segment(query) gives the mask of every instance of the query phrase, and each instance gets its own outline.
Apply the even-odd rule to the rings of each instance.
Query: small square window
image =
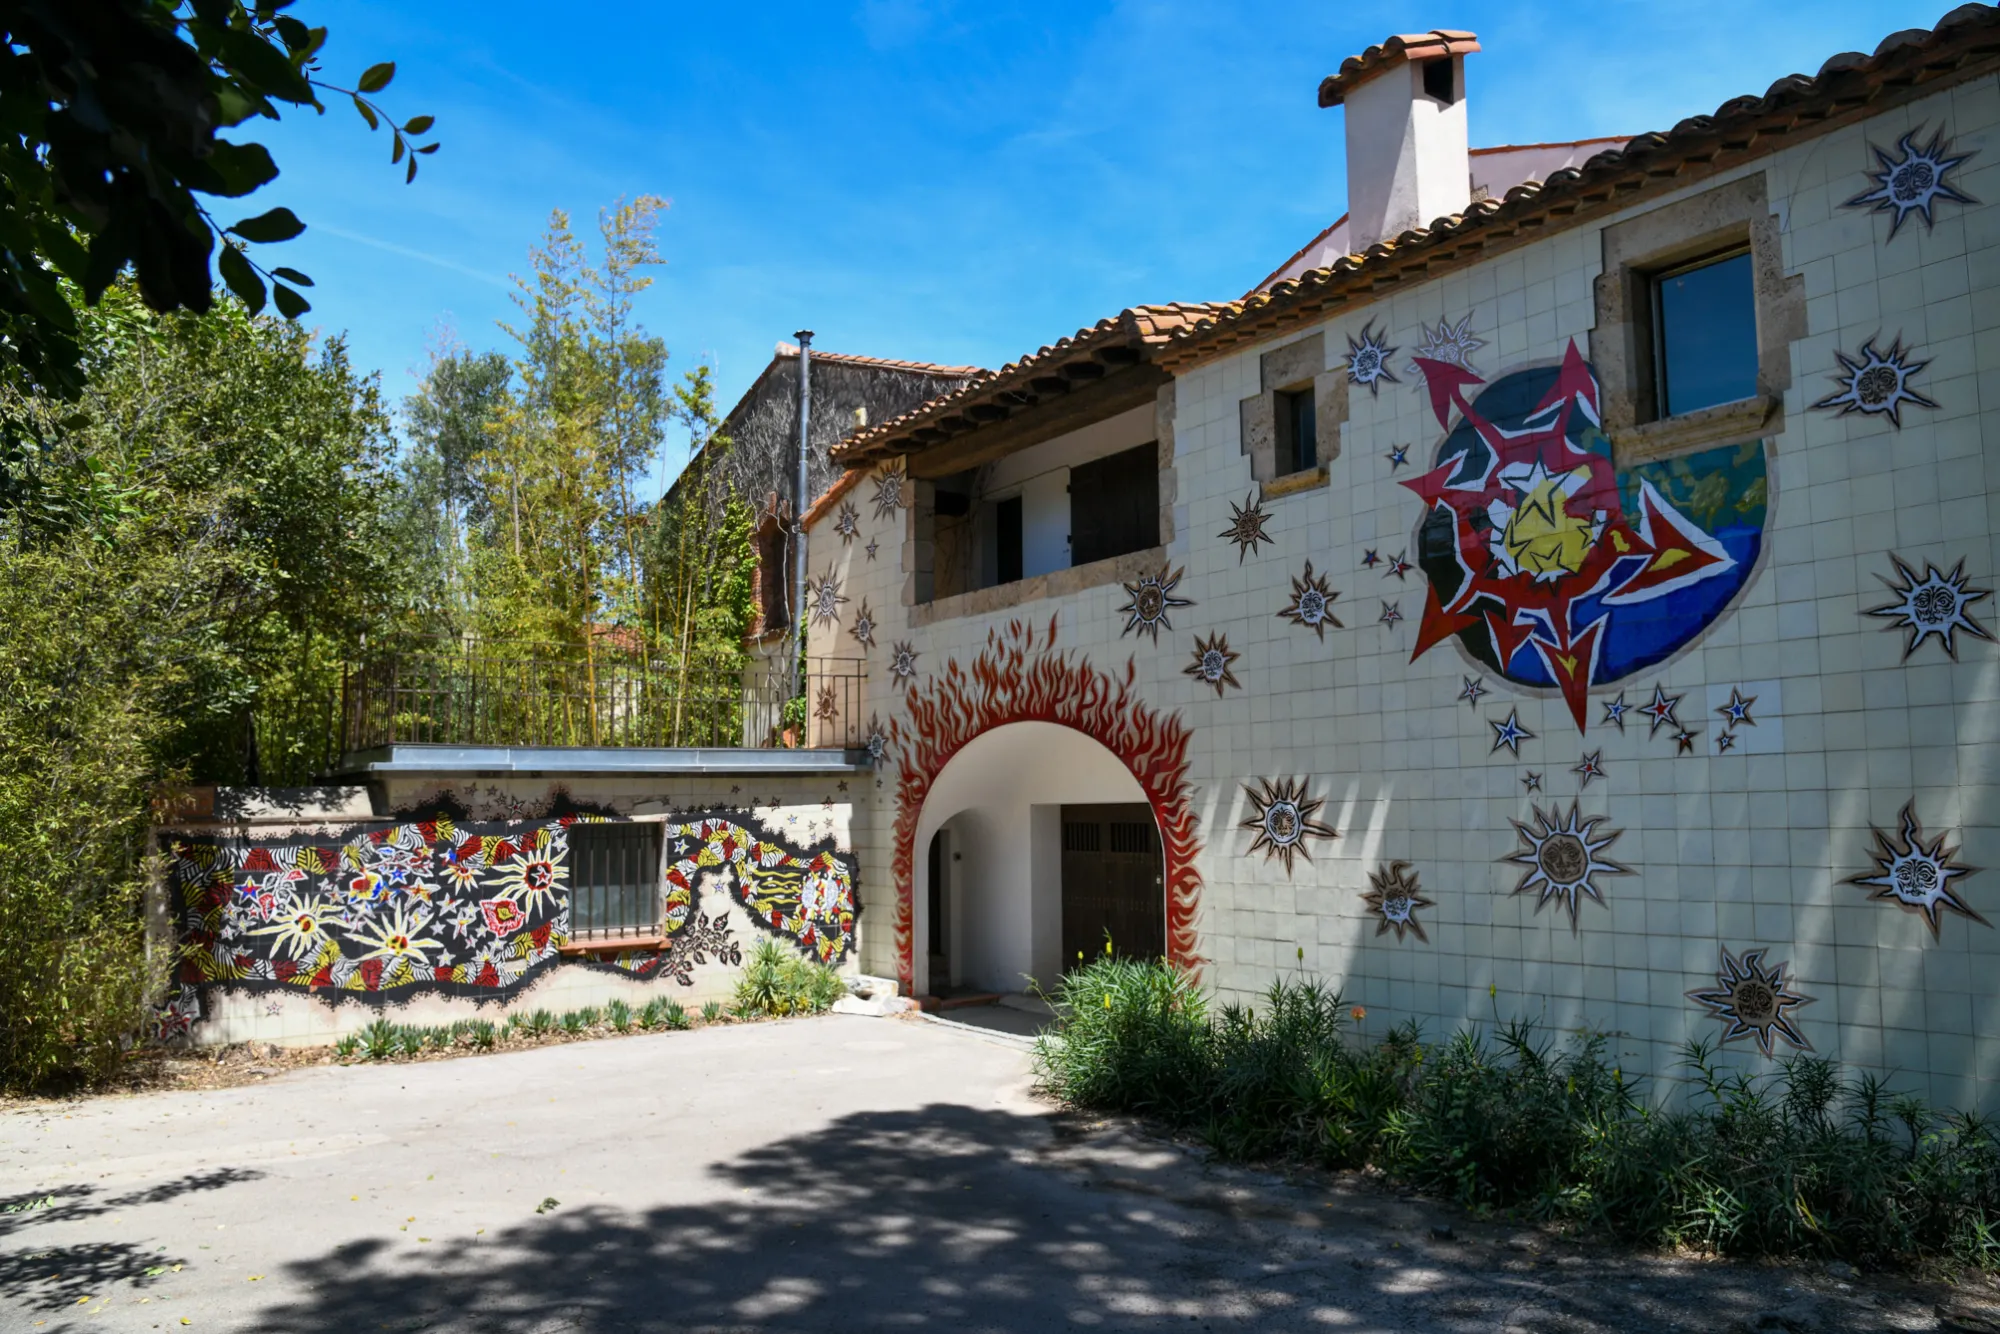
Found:
[[[657,935],[660,923],[662,826],[656,823],[577,823],[568,830],[571,871],[571,931],[577,939]]]
[[[1652,277],[1656,412],[1662,419],[1756,396],[1758,371],[1755,297],[1750,253],[1747,248],[1665,271]]]
[[[1276,431],[1275,470],[1279,477],[1306,471],[1318,466],[1315,393],[1311,385],[1295,391],[1282,391],[1276,394]]]

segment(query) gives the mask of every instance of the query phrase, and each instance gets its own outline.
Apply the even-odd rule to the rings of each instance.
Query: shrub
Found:
[[[606,1006],[606,1015],[610,1024],[614,1031],[622,1034],[630,1031],[633,1023],[633,1011],[629,1004],[621,999],[614,999]]]
[[[836,971],[766,938],[755,946],[736,985],[733,1007],[737,1016],[758,1017],[823,1012],[846,991],[845,984]]]
[[[700,1016],[703,1023],[719,1023],[727,1017],[724,1006],[718,1001],[711,1000],[704,1003],[700,1011]]]
[[[636,1014],[634,1020],[636,1026],[642,1030],[648,1030],[662,1026],[665,1001],[663,997],[652,997]]]
[[[360,1040],[354,1035],[350,1034],[342,1036],[335,1041],[334,1048],[336,1056],[343,1061],[352,1059],[360,1050]]]
[[[412,1056],[420,1054],[427,1042],[427,1030],[417,1026],[402,1026],[397,1031],[397,1041],[403,1055]]]
[[[467,1022],[467,1035],[472,1046],[478,1050],[490,1050],[495,1047],[497,1036],[495,1026],[492,1022],[485,1020],[475,1020]]]
[[[394,1053],[398,1045],[398,1034],[396,1028],[385,1019],[377,1019],[361,1030],[359,1036],[363,1053],[368,1060],[384,1060]]]
[[[581,1026],[585,1029],[594,1028],[602,1022],[603,1016],[602,1012],[596,1007],[586,1007],[577,1013]]]
[[[1470,1030],[1428,1049],[1411,1026],[1369,1044],[1355,1038],[1340,993],[1310,979],[1275,982],[1261,1007],[1227,1007],[1211,1021],[1190,978],[1174,966],[1103,958],[1072,971],[1056,991],[1057,1024],[1038,1039],[1035,1058],[1042,1085],[1072,1106],[1143,1114],[1195,1134],[1228,1159],[1297,1159],[1330,1166],[1373,1164],[1411,1185],[1482,1211],[1505,1211],[1642,1244],[1695,1246],[1737,1255],[1822,1255],[1873,1265],[1934,1256],[1986,1267],[2000,1258],[2000,1137],[1979,1117],[1934,1112],[1916,1099],[1892,1097],[1872,1076],[1844,1083],[1830,1061],[1800,1055],[1764,1077],[1722,1070],[1712,1043],[1691,1043],[1683,1054],[1692,1096],[1683,1109],[1654,1105],[1606,1055],[1604,1038],[1588,1033],[1554,1045],[1525,1022],[1498,1024],[1491,1039]]]
[[[573,1035],[582,1033],[587,1026],[585,1012],[577,1011],[570,1011],[563,1014],[560,1021],[561,1030],[566,1034]]]
[[[545,1009],[538,1009],[529,1015],[525,1021],[524,1026],[529,1035],[537,1038],[544,1037],[555,1031],[557,1024],[554,1014]]]
[[[690,1029],[692,1021],[685,1008],[675,1001],[668,1000],[663,1003],[661,1014],[661,1024],[670,1030],[678,1031]]]

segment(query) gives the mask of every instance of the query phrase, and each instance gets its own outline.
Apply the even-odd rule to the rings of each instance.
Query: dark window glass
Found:
[[[781,532],[774,529],[761,536],[758,542],[758,572],[762,629],[767,631],[786,627],[788,619],[786,613],[788,569],[786,559],[786,543]]]
[[[1659,417],[1684,414],[1753,396],[1756,392],[1757,358],[1755,308],[1750,254],[1745,252],[1660,275],[1654,286],[1657,397]]]
[[[1277,394],[1276,449],[1275,463],[1277,475],[1282,476],[1309,470],[1317,466],[1315,392],[1309,387],[1298,391]]]
[[[997,583],[1004,584],[1020,580],[1023,576],[1023,500],[1018,496],[997,502],[995,507],[997,563]]]
[[[1159,542],[1158,446],[1156,441],[1074,467],[1070,473],[1071,564],[1080,565],[1156,546]]]
[[[658,824],[588,823],[573,823],[567,835],[572,873],[571,908],[572,932],[579,936],[607,936],[648,935],[658,930],[662,826]]]

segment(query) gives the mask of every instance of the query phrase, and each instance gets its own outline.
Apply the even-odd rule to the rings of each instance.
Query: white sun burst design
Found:
[[[1908,632],[1903,658],[1905,662],[1928,637],[1936,636],[1949,656],[1956,661],[1955,632],[1962,629],[1988,641],[1994,637],[1966,610],[1973,603],[1992,596],[1990,590],[1967,587],[1963,559],[1946,575],[1926,560],[1924,575],[1920,580],[1908,565],[1892,552],[1890,559],[1901,577],[1901,583],[1878,575],[1896,597],[1889,604],[1867,609],[1867,615],[1895,618],[1885,629]]]
[[[1240,684],[1233,674],[1232,665],[1241,656],[1230,649],[1226,635],[1218,633],[1206,639],[1197,634],[1192,661],[1182,670],[1184,674],[1213,687],[1219,699],[1227,688],[1240,688]]]
[[[1428,937],[1415,915],[1418,909],[1432,906],[1432,901],[1423,895],[1417,875],[1406,861],[1394,861],[1369,874],[1370,889],[1362,895],[1368,908],[1380,917],[1375,935],[1380,936],[1393,929],[1400,942],[1407,932],[1415,934],[1419,941],[1428,943]]]
[[[879,715],[871,715],[866,736],[865,749],[871,766],[879,766],[887,756],[890,745],[889,735],[880,722]]]
[[[1471,361],[1471,353],[1486,345],[1486,341],[1469,332],[1473,315],[1469,311],[1464,319],[1454,325],[1446,316],[1433,328],[1420,322],[1421,339],[1412,357],[1453,365],[1477,373]],[[1417,376],[1413,388],[1420,387],[1424,378],[1421,360],[1413,360],[1408,368]]]
[[[1896,148],[1901,157],[1895,158],[1878,146],[1870,145],[1880,169],[1866,173],[1875,187],[1844,202],[1846,207],[1866,207],[1872,212],[1893,212],[1890,240],[1913,212],[1921,216],[1927,231],[1933,227],[1935,205],[1942,200],[1968,204],[1978,202],[1956,189],[1946,176],[1973,155],[1970,151],[1954,155],[1941,124],[1927,145],[1918,146],[1916,138],[1921,126],[1902,137]]]
[[[900,461],[884,468],[876,479],[876,490],[873,500],[875,518],[879,520],[891,517],[906,504],[905,493],[906,474]]]
[[[850,631],[853,637],[866,648],[873,649],[875,642],[875,625],[867,599],[862,600]]]
[[[1308,837],[1335,838],[1339,835],[1334,828],[1314,818],[1324,803],[1323,799],[1310,799],[1305,781],[1292,779],[1277,780],[1260,779],[1258,788],[1245,787],[1244,791],[1252,803],[1253,813],[1238,826],[1256,834],[1246,856],[1263,849],[1267,859],[1276,858],[1282,862],[1288,876],[1292,873],[1296,855],[1312,860],[1304,842]]]
[[[840,592],[840,582],[830,568],[817,582],[808,585],[807,600],[814,624],[825,622],[837,623],[840,615],[839,607],[850,600]]]
[[[1349,335],[1349,351],[1346,361],[1347,374],[1352,383],[1368,387],[1372,394],[1379,394],[1379,383],[1401,383],[1389,368],[1390,358],[1398,349],[1386,344],[1386,331],[1379,335],[1372,332],[1372,322],[1363,328],[1359,336]]]
[[[1546,813],[1537,805],[1533,807],[1534,826],[1511,820],[1525,846],[1503,860],[1527,867],[1513,893],[1537,892],[1536,912],[1552,898],[1568,911],[1573,931],[1577,930],[1579,908],[1582,895],[1604,904],[1599,877],[1629,873],[1629,868],[1600,855],[1623,835],[1617,829],[1598,839],[1594,833],[1605,817],[1582,818],[1578,804],[1573,803],[1566,817],[1559,802]]]
[[[1767,1058],[1773,1054],[1773,1035],[1781,1036],[1797,1050],[1811,1051],[1811,1044],[1792,1022],[1791,1011],[1813,1003],[1814,998],[1793,991],[1785,978],[1785,964],[1763,965],[1766,950],[1747,950],[1739,959],[1722,947],[1716,987],[1683,993],[1728,1025],[1721,1040],[1725,1043],[1752,1035]]]
[[[1871,828],[1876,845],[1870,854],[1877,864],[1877,871],[1848,877],[1845,883],[1876,889],[1871,898],[1886,900],[1923,917],[1936,939],[1939,934],[1939,911],[1950,910],[1986,926],[1991,924],[1962,900],[1950,884],[1953,880],[1969,876],[1981,869],[1956,862],[1957,846],[1947,846],[1948,834],[1926,845],[1924,831],[1911,802],[1901,810],[1899,835],[1892,837],[1878,828]]]
[[[835,532],[840,536],[844,545],[851,544],[859,533],[859,512],[852,503],[844,501],[839,508],[833,527]]]
[[[1157,572],[1143,576],[1136,582],[1122,585],[1128,594],[1128,602],[1119,608],[1119,612],[1128,616],[1121,635],[1137,630],[1148,635],[1156,642],[1161,628],[1172,630],[1168,612],[1175,608],[1193,605],[1192,600],[1174,596],[1173,592],[1184,574],[1182,569],[1164,566]]]
[[[907,686],[917,673],[916,660],[919,655],[908,641],[899,641],[893,645],[890,663],[890,672],[900,686]]]
[[[1885,353],[1877,349],[1874,340],[1866,341],[1855,359],[1835,348],[1842,371],[1832,375],[1841,388],[1811,405],[1817,409],[1837,408],[1841,417],[1857,412],[1873,416],[1886,416],[1892,425],[1900,430],[1902,409],[1907,403],[1934,409],[1940,405],[1909,387],[1911,377],[1928,365],[1928,361],[1912,361],[1898,338]]]
[[[1313,629],[1322,642],[1327,624],[1342,629],[1344,624],[1333,614],[1332,605],[1340,594],[1332,589],[1326,574],[1315,575],[1311,561],[1306,560],[1303,575],[1292,577],[1292,594],[1290,603],[1278,612],[1277,616],[1294,624]]]

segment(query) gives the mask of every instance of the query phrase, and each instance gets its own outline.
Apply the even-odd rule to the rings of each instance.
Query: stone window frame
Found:
[[[1267,500],[1328,485],[1331,464],[1339,455],[1341,429],[1348,417],[1348,381],[1343,368],[1327,369],[1323,329],[1260,355],[1260,392],[1239,402],[1241,452],[1250,457],[1252,478],[1259,483],[1260,499]],[[1305,391],[1313,391],[1316,446],[1315,466],[1287,474],[1277,473],[1278,397],[1283,394]]]
[[[1591,335],[1592,359],[1600,381],[1604,430],[1622,467],[1755,438],[1775,437],[1784,430],[1784,396],[1792,382],[1790,344],[1807,334],[1805,279],[1785,272],[1780,218],[1771,210],[1765,173],[1757,172],[1601,228],[1603,268],[1594,284],[1595,323]],[[1653,279],[1661,271],[1747,245],[1750,250],[1758,362],[1755,395],[1668,418],[1655,417]]]

